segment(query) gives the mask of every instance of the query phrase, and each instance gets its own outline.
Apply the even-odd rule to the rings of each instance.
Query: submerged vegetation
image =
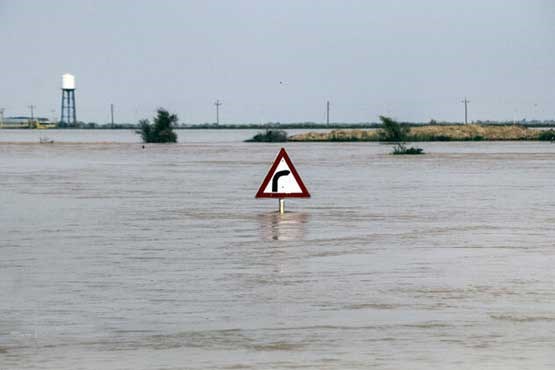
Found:
[[[173,143],[177,142],[177,135],[173,130],[174,126],[176,126],[178,122],[178,118],[176,114],[171,114],[166,110],[160,107],[157,111],[157,115],[153,120],[152,125],[148,119],[144,119],[139,122],[140,127],[137,133],[141,135],[144,143]]]
[[[248,142],[287,142],[288,138],[286,131],[277,129],[267,129],[266,131],[260,132],[250,139],[246,140]]]
[[[411,129],[406,125],[398,122],[389,117],[384,116],[380,116],[380,120],[382,121],[382,128],[378,131],[378,135],[382,141],[389,142],[395,142],[396,144],[392,153],[395,155],[414,155],[425,154],[422,148],[411,147],[407,148],[405,141],[409,138],[410,131]]]
[[[400,143],[396,144],[391,154],[396,155],[416,155],[425,154],[422,148],[410,147],[406,147],[406,143]]]
[[[549,130],[545,130],[541,132],[538,138],[538,140],[547,141],[555,141],[555,130],[551,129]]]

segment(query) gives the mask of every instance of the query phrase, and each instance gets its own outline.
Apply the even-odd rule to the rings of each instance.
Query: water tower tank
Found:
[[[74,76],[70,74],[64,74],[62,77],[62,89],[67,90],[74,90],[75,88],[75,76]]]

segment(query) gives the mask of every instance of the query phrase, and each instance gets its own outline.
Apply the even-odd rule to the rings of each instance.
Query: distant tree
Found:
[[[410,129],[407,125],[401,124],[389,117],[384,116],[380,116],[380,120],[382,121],[382,129],[380,132],[380,134],[382,141],[395,142],[403,142],[407,139]]]
[[[139,120],[140,129],[136,132],[141,135],[144,143],[173,143],[177,142],[177,136],[173,129],[173,128],[178,122],[178,118],[176,114],[171,114],[166,110],[162,108],[157,109],[157,115],[153,120],[152,125],[148,119]]]

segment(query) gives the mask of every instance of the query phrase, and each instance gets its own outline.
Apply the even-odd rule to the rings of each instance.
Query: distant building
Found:
[[[48,128],[55,127],[55,123],[51,122],[49,118],[39,117],[33,118],[25,116],[18,116],[14,117],[6,117],[0,124],[0,128],[10,129],[11,128]]]

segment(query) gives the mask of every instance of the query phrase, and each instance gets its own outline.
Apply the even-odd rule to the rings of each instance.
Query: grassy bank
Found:
[[[503,126],[469,124],[467,125],[427,125],[416,127],[411,127],[406,140],[411,142],[424,141],[490,141],[521,140],[551,140],[555,139],[555,131],[551,130],[542,130],[524,127],[519,125]],[[300,141],[304,142],[315,141],[347,142],[366,141],[381,141],[380,129],[370,130],[365,130],[355,129],[353,130],[336,130],[326,133],[322,133],[312,132],[294,135],[289,137],[289,141]]]

